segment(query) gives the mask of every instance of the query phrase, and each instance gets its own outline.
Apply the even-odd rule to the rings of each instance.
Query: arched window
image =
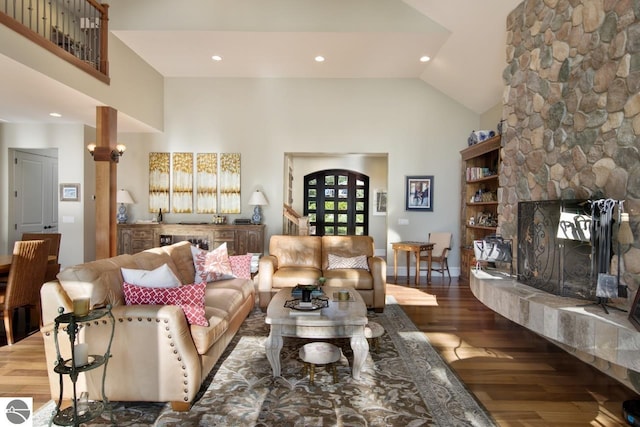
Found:
[[[336,169],[319,171],[304,176],[304,215],[309,217],[310,234],[319,236],[326,235],[368,235],[369,177],[365,175],[347,170]]]

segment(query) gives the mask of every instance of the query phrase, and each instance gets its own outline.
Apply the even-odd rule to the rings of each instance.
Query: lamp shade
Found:
[[[250,198],[248,204],[254,206],[259,206],[268,205],[268,203],[264,195],[261,191],[257,190],[250,195]]]
[[[116,200],[117,203],[129,204],[133,204],[135,203],[130,194],[127,190],[122,189],[117,191]]]

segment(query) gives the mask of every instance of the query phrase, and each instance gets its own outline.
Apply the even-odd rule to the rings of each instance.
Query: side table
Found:
[[[77,316],[72,313],[63,313],[63,307],[59,308],[59,316],[55,318],[54,337],[57,359],[54,371],[60,375],[60,395],[52,422],[57,425],[70,426],[77,426],[99,416],[107,407],[109,402],[105,394],[105,384],[107,365],[111,355],[110,351],[115,329],[115,319],[111,311],[111,307],[109,304],[106,308],[90,310],[86,316]],[[76,366],[76,340],[83,323],[97,321],[105,317],[109,319],[111,326],[110,338],[104,354],[88,354],[88,363]],[[79,374],[96,369],[104,365],[101,386],[102,400],[79,402],[76,389],[76,384]],[[73,403],[70,407],[60,410],[63,398],[64,375],[69,375],[73,386]],[[70,341],[71,359],[62,359],[58,334],[60,330],[66,331]],[[79,407],[82,402],[84,408]]]
[[[417,287],[419,284],[419,278],[420,276],[419,271],[421,255],[420,254],[422,251],[427,252],[427,260],[428,264],[427,275],[427,284],[431,283],[431,274],[432,252],[435,243],[408,241],[403,241],[401,242],[392,243],[392,248],[394,251],[394,282],[397,282],[397,259],[398,251],[406,251],[407,279],[408,284],[410,281],[410,254],[414,253],[416,258],[415,277],[415,283]]]

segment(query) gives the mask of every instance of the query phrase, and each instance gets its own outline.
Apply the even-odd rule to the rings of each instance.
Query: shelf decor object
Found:
[[[220,213],[227,214],[236,214],[241,213],[240,172],[240,153],[222,153],[220,156]]]
[[[197,153],[196,156],[196,213],[202,213],[213,214],[217,213],[217,153]]]
[[[161,209],[165,212],[169,212],[170,204],[169,198],[170,186],[170,158],[169,153],[151,152],[149,155],[149,212],[156,213]]]
[[[433,176],[407,176],[406,179],[405,205],[407,210],[426,211],[433,212]]]
[[[175,213],[193,213],[193,175],[194,165],[193,167],[194,158],[193,153],[173,153],[172,182],[172,211]]]

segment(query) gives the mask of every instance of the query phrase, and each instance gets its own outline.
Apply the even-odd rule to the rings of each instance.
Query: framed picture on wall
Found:
[[[386,215],[387,209],[387,193],[386,189],[375,189],[373,193],[373,209],[372,211],[373,215]]]
[[[80,201],[80,184],[74,183],[64,183],[59,185],[60,191],[60,201]]]
[[[427,211],[433,211],[433,184],[434,176],[406,176],[405,199],[406,210]]]

